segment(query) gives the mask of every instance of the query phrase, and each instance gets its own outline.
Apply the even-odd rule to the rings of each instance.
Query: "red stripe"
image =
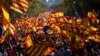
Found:
[[[18,6],[17,8],[13,2],[13,7],[17,9],[19,9]],[[18,5],[17,2],[16,4]]]
[[[3,9],[7,12],[7,11],[4,4],[2,3],[1,5]]]
[[[21,11],[21,9],[17,7],[13,4],[13,6],[11,6],[20,11]],[[17,2],[16,4],[18,5]]]
[[[34,40],[31,33],[29,35],[33,44],[34,44]]]
[[[24,10],[25,9],[29,9],[27,7],[23,6],[22,9]]]
[[[9,23],[4,17],[3,19],[3,23],[9,24]]]
[[[23,11],[26,12],[28,10],[28,0],[17,0],[16,2],[18,2],[19,4],[15,3],[15,2],[12,2],[14,4],[12,5],[14,9],[17,9],[14,11],[18,10],[21,11],[22,13]],[[23,5],[22,4],[25,4],[26,6]],[[18,6],[16,6],[17,4]],[[27,1],[27,4],[26,1]],[[21,4],[21,3],[23,3]],[[24,10],[22,11],[22,10]],[[19,5],[20,4],[20,5]]]
[[[25,42],[26,42],[26,49],[27,48],[29,48],[28,43],[26,41],[28,41],[26,40],[28,39],[26,38]],[[30,33],[28,36],[26,36],[28,37],[29,36],[32,42],[33,45],[32,36]]]
[[[8,27],[12,28],[7,20],[4,18],[3,20],[3,24],[7,25]]]
[[[18,0],[20,1],[20,5],[21,5],[23,10],[26,11],[27,11],[28,7],[28,3],[27,5],[28,1],[26,0]],[[27,3],[26,4],[26,2],[27,2]],[[24,4],[24,5],[23,6],[23,4]]]
[[[28,44],[29,43],[25,42],[26,44],[26,48],[29,48]]]
[[[6,9],[4,4],[2,2],[1,7],[8,13]],[[6,18],[4,15],[3,14],[3,18]],[[6,19],[5,20],[8,22],[8,20]],[[3,19],[3,20],[4,20],[5,19]]]
[[[21,5],[22,7],[28,9],[28,6],[25,6]]]
[[[29,1],[24,2],[26,1],[24,0],[25,1],[19,0],[19,2],[27,5],[29,4],[27,4],[28,2]],[[26,2],[27,2],[27,3],[26,4]]]
[[[21,5],[23,10],[26,9],[27,11],[28,7],[26,6]]]

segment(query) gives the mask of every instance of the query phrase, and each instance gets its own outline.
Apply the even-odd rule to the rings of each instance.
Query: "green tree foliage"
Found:
[[[75,14],[77,12],[78,14],[80,12],[84,14],[84,13],[87,13],[88,11],[95,9],[97,10],[99,8],[98,6],[100,5],[100,0],[64,0],[64,2],[61,5],[65,13],[65,14],[68,14],[68,13]],[[74,4],[74,1],[75,1],[76,4]],[[98,7],[98,8],[97,8]],[[73,13],[74,12],[74,13]]]
[[[68,14],[73,15],[71,14],[75,14],[74,11],[73,1],[71,0],[64,0],[62,4],[61,2],[61,7],[62,7],[65,14],[67,15]]]
[[[32,15],[36,15],[35,16],[44,11],[47,9],[47,6],[42,4],[42,3],[37,0],[32,0],[30,3],[30,7],[28,11],[28,14]]]

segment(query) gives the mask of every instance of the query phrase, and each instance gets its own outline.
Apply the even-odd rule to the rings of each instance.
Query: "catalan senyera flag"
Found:
[[[33,40],[31,35],[28,35],[25,41],[26,47],[27,48],[31,47],[32,45],[33,47]]]
[[[38,45],[35,45],[31,47],[24,50],[25,54],[27,54],[29,56],[41,56],[45,53],[49,46],[52,46],[52,42],[46,41]]]
[[[11,0],[12,2],[10,3],[12,3],[10,7],[12,9],[16,11],[17,12],[22,13],[20,14],[25,14],[25,11],[26,13],[29,7],[29,3],[28,2],[30,1],[26,0]]]
[[[29,5],[28,0],[19,0],[19,3],[24,11],[26,12],[28,9]]]
[[[21,10],[19,5],[15,2],[13,2],[10,8],[18,12],[19,13],[23,14],[25,12],[21,11]]]
[[[3,17],[3,27],[5,25],[11,28],[10,17],[8,12],[4,4],[2,2],[1,6]]]
[[[15,29],[14,30],[14,26],[10,23],[10,17],[8,12],[3,2],[1,5],[2,15],[3,15],[2,19],[3,23],[3,28],[4,32],[3,35],[5,40],[6,38],[7,37],[12,34],[13,34]]]
[[[10,18],[8,11],[7,13],[7,9],[6,9],[4,4],[2,2],[1,7],[3,15],[3,21],[8,22],[10,21],[9,17]]]
[[[3,29],[5,25],[6,27],[4,28],[7,28],[8,27],[13,29],[10,23],[10,18],[9,13],[8,13],[6,8],[4,4],[2,2],[1,7],[3,15]]]

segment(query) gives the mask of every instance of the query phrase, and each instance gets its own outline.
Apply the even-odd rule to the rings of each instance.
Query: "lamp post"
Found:
[[[72,0],[72,7],[74,10],[76,16],[78,17],[78,13],[76,9],[76,0]]]

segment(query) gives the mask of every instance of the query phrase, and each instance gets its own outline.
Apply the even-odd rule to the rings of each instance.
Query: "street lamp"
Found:
[[[47,5],[49,7],[47,8],[51,10],[53,6],[54,7],[56,5],[60,4],[65,0],[37,0],[43,4]]]

